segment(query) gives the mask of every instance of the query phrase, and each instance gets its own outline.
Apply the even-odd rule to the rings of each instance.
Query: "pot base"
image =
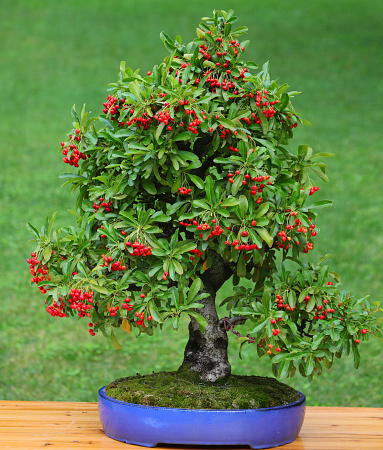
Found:
[[[254,449],[262,449],[280,446],[294,441],[297,437],[303,423],[305,411],[305,397],[302,393],[299,400],[290,404],[271,408],[232,410],[213,410],[170,408],[139,405],[116,400],[106,395],[104,387],[99,390],[98,403],[99,414],[105,434],[111,438],[129,444],[151,447],[162,444],[207,445],[211,446],[236,445],[247,445]]]

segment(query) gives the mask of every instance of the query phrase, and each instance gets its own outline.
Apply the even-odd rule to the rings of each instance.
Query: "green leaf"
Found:
[[[159,311],[158,310],[157,306],[154,301],[155,300],[151,300],[149,303],[149,307],[150,313],[155,321],[159,323],[163,323],[163,320],[161,315]]]
[[[317,209],[326,207],[334,205],[333,204],[333,202],[329,200],[321,200],[309,205],[305,206],[305,208],[310,209]]]
[[[188,174],[189,177],[192,182],[200,189],[204,189],[205,187],[205,185],[202,179],[196,175],[192,174]]]
[[[280,110],[282,110],[286,108],[289,103],[289,97],[287,93],[283,93],[281,97],[281,100],[279,106]]]
[[[326,266],[322,266],[320,272],[319,271],[318,281],[318,285],[320,286],[324,285],[323,284],[326,280],[328,275],[329,267],[328,265],[324,265]]]
[[[142,186],[149,194],[154,195],[157,193],[157,189],[156,189],[154,184],[153,182],[149,180],[141,179],[141,184]]]
[[[194,300],[195,296],[199,293],[203,286],[203,284],[200,278],[196,278],[193,282],[189,289],[189,290],[187,298],[187,304],[191,303]]]
[[[182,265],[176,260],[174,258],[172,261],[174,265],[175,271],[180,275],[182,275],[184,273]]]
[[[279,367],[278,373],[278,377],[279,379],[283,379],[287,377],[289,369],[290,363],[289,361],[282,361]]]
[[[258,227],[255,228],[256,231],[260,236],[268,245],[270,248],[273,244],[273,239],[270,235],[266,229]]]
[[[269,313],[271,309],[271,298],[270,291],[267,289],[265,289],[262,296],[262,305],[266,314],[270,314]]]
[[[254,218],[258,218],[263,216],[268,212],[269,208],[269,203],[264,203],[255,211],[254,216]]]
[[[325,255],[318,260],[317,265],[319,265],[326,260],[331,257],[333,256],[331,254],[327,254]]]
[[[335,156],[335,154],[326,152],[319,152],[321,153],[317,153],[312,156],[311,155],[311,159],[317,158],[320,157],[331,157]]]
[[[205,180],[205,183],[206,197],[209,203],[212,204],[213,202],[214,190],[214,186],[212,177],[209,175],[208,175]]]
[[[65,178],[78,179],[82,179],[89,180],[86,177],[73,173],[64,173],[59,175],[59,178]]]
[[[329,182],[329,179],[327,175],[317,166],[309,166],[310,169],[320,177],[323,181],[328,182]]]
[[[340,334],[339,333],[336,329],[331,329],[330,333],[330,337],[333,342],[337,342],[340,338]]]
[[[205,210],[209,210],[210,208],[208,204],[203,200],[195,200],[191,203],[193,203],[193,206],[204,209]]]
[[[219,118],[218,121],[220,124],[226,128],[231,130],[232,131],[236,131],[237,128],[235,124],[232,120],[224,118]]]
[[[295,307],[296,303],[296,294],[294,290],[290,290],[288,297],[288,301],[289,305],[291,308]]]
[[[267,119],[263,113],[262,114],[262,110],[261,112],[260,110],[258,115],[261,121],[261,125],[263,133],[263,134],[267,134],[267,133],[269,129],[269,124]]]
[[[104,287],[97,284],[93,284],[92,282],[92,289],[104,295],[108,295],[108,290]]]
[[[244,252],[241,252],[241,253],[238,260],[237,267],[237,274],[239,278],[244,277],[246,274],[246,262]]]
[[[111,329],[111,343],[113,348],[118,351],[123,349],[120,343],[114,333],[113,329]]]
[[[197,244],[198,243],[193,242],[189,242],[183,243],[184,242],[179,242],[175,248],[172,253],[175,255],[176,254],[181,254],[187,252],[196,248]]]
[[[37,229],[32,225],[31,226],[30,222],[27,222],[26,226],[28,230],[34,234],[35,234],[36,237],[39,238],[39,233]]]
[[[231,206],[235,206],[239,204],[239,200],[237,198],[233,197],[228,197],[221,202],[220,207]]]
[[[360,364],[360,356],[357,344],[353,341],[352,342],[352,347],[354,362],[354,368],[357,370]]]
[[[207,327],[208,323],[206,319],[200,314],[193,311],[187,311],[187,313],[188,315],[193,317],[196,319],[200,326],[201,331],[203,332],[206,327]]]
[[[48,262],[50,259],[52,255],[52,247],[49,245],[44,248],[43,257],[43,262],[44,264]]]
[[[140,94],[140,91],[138,87],[137,82],[130,82],[129,85],[129,89],[132,94],[138,99],[136,100],[141,100],[142,98]]]
[[[310,355],[307,360],[306,363],[305,368],[305,372],[306,376],[309,376],[313,372],[315,364],[312,355]]]
[[[189,132],[185,131],[176,135],[173,140],[175,141],[179,141],[186,140],[184,141],[190,140],[191,136],[191,134]]]
[[[248,333],[252,335],[256,335],[260,333],[259,332],[265,328],[265,327],[269,322],[269,317],[262,322],[257,324],[255,327],[248,330]]]
[[[239,210],[240,216],[243,220],[245,218],[248,210],[248,202],[247,198],[243,195],[240,195],[239,200]]]
[[[165,124],[163,121],[157,128],[155,136],[156,140],[158,141],[159,138],[165,126]]]

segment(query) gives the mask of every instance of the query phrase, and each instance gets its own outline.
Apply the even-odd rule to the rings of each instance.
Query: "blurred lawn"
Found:
[[[106,96],[107,83],[115,81],[120,60],[126,60],[129,66],[147,71],[167,54],[158,36],[162,29],[172,36],[181,34],[185,42],[191,40],[201,17],[211,14],[214,8],[231,9],[233,1],[155,2],[48,0],[2,0],[0,20],[0,116],[0,193],[0,398],[11,400],[48,400],[95,401],[98,388],[118,377],[161,370],[173,370],[180,365],[186,340],[186,321],[182,331],[163,333],[137,340],[132,336],[119,336],[125,348],[117,353],[100,335],[93,338],[87,333],[87,324],[52,318],[45,312],[41,295],[30,288],[28,270],[25,260],[33,249],[27,242],[31,237],[24,226],[28,220],[39,226],[45,216],[57,210],[59,225],[69,224],[73,219],[65,211],[75,203],[68,188],[60,189],[59,174],[66,170],[57,152],[59,145],[71,125],[70,108],[75,102],[79,107],[84,103],[97,114]],[[321,212],[318,223],[321,230],[313,257],[317,258],[325,253],[333,253],[332,268],[341,274],[344,286],[358,296],[369,294],[378,301],[383,287],[382,234],[383,182],[382,110],[379,103],[383,93],[382,29],[383,3],[377,0],[335,2],[328,0],[286,2],[271,0],[260,2],[239,2],[235,9],[241,25],[248,25],[251,43],[246,56],[260,64],[270,59],[272,76],[305,94],[296,98],[295,106],[312,124],[312,128],[297,128],[293,145],[308,143],[315,151],[334,152],[337,156],[329,161],[330,186],[320,182],[318,197],[334,199],[334,207]],[[362,366],[355,372],[350,358],[335,362],[333,369],[314,380],[311,385],[298,376],[288,382],[307,395],[309,405],[383,406],[381,375],[383,368],[382,346],[376,339],[362,346]],[[231,338],[230,356],[234,372],[245,374],[272,375],[267,360],[258,360],[252,346],[244,348],[242,361],[238,360],[237,348]]]

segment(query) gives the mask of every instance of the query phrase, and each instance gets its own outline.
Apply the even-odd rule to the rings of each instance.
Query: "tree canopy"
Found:
[[[341,278],[325,264],[328,254],[314,264],[304,262],[305,254],[312,250],[319,230],[316,223],[318,209],[332,204],[326,200],[312,201],[318,188],[314,179],[328,181],[327,166],[320,160],[334,155],[327,153],[314,153],[308,145],[300,145],[295,152],[286,147],[296,127],[310,124],[293,108],[292,101],[297,92],[289,90],[289,86],[270,79],[268,62],[259,69],[257,64],[243,60],[249,41],[244,39],[247,27],[235,28],[235,12],[215,11],[213,18],[203,18],[192,43],[183,44],[180,35],[174,40],[162,32],[160,36],[170,54],[145,75],[121,64],[117,82],[112,83],[101,114],[92,118],[84,106],[80,115],[73,107],[73,128],[60,148],[64,163],[78,170],[60,175],[77,195],[76,208],[70,212],[76,216],[77,226],[57,229],[53,226],[54,216],[48,217],[40,232],[28,222],[28,227],[35,235],[38,245],[28,261],[33,281],[46,296],[47,311],[53,316],[89,317],[92,336],[100,331],[109,336],[115,349],[121,348],[113,329],[120,326],[129,333],[132,328],[151,335],[168,319],[177,330],[181,314],[188,314],[204,331],[210,319],[199,311],[208,297],[215,299],[216,293],[227,280],[232,279],[234,294],[224,300],[229,316],[220,319],[220,326],[237,334],[239,344],[254,343],[258,355],[270,357],[274,372],[282,378],[293,375],[297,369],[308,378],[332,365],[334,357],[353,352],[356,368],[359,364],[358,343],[378,331],[376,316],[380,304],[371,304],[367,298],[355,299],[339,287]],[[245,321],[248,328],[244,337],[234,328]],[[296,262],[296,270],[286,269],[286,261]],[[243,286],[241,279],[251,280],[251,287]]]

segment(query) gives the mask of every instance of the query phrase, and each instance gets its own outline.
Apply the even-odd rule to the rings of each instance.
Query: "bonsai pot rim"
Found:
[[[130,444],[140,445],[146,447],[154,447],[158,444],[215,445],[248,445],[252,448],[257,449],[275,447],[292,442],[296,439],[303,423],[305,411],[306,399],[302,393],[297,401],[284,405],[266,408],[250,409],[192,409],[149,406],[124,402],[107,396],[104,387],[99,390],[98,401],[99,414],[104,431],[107,436],[113,439]]]

